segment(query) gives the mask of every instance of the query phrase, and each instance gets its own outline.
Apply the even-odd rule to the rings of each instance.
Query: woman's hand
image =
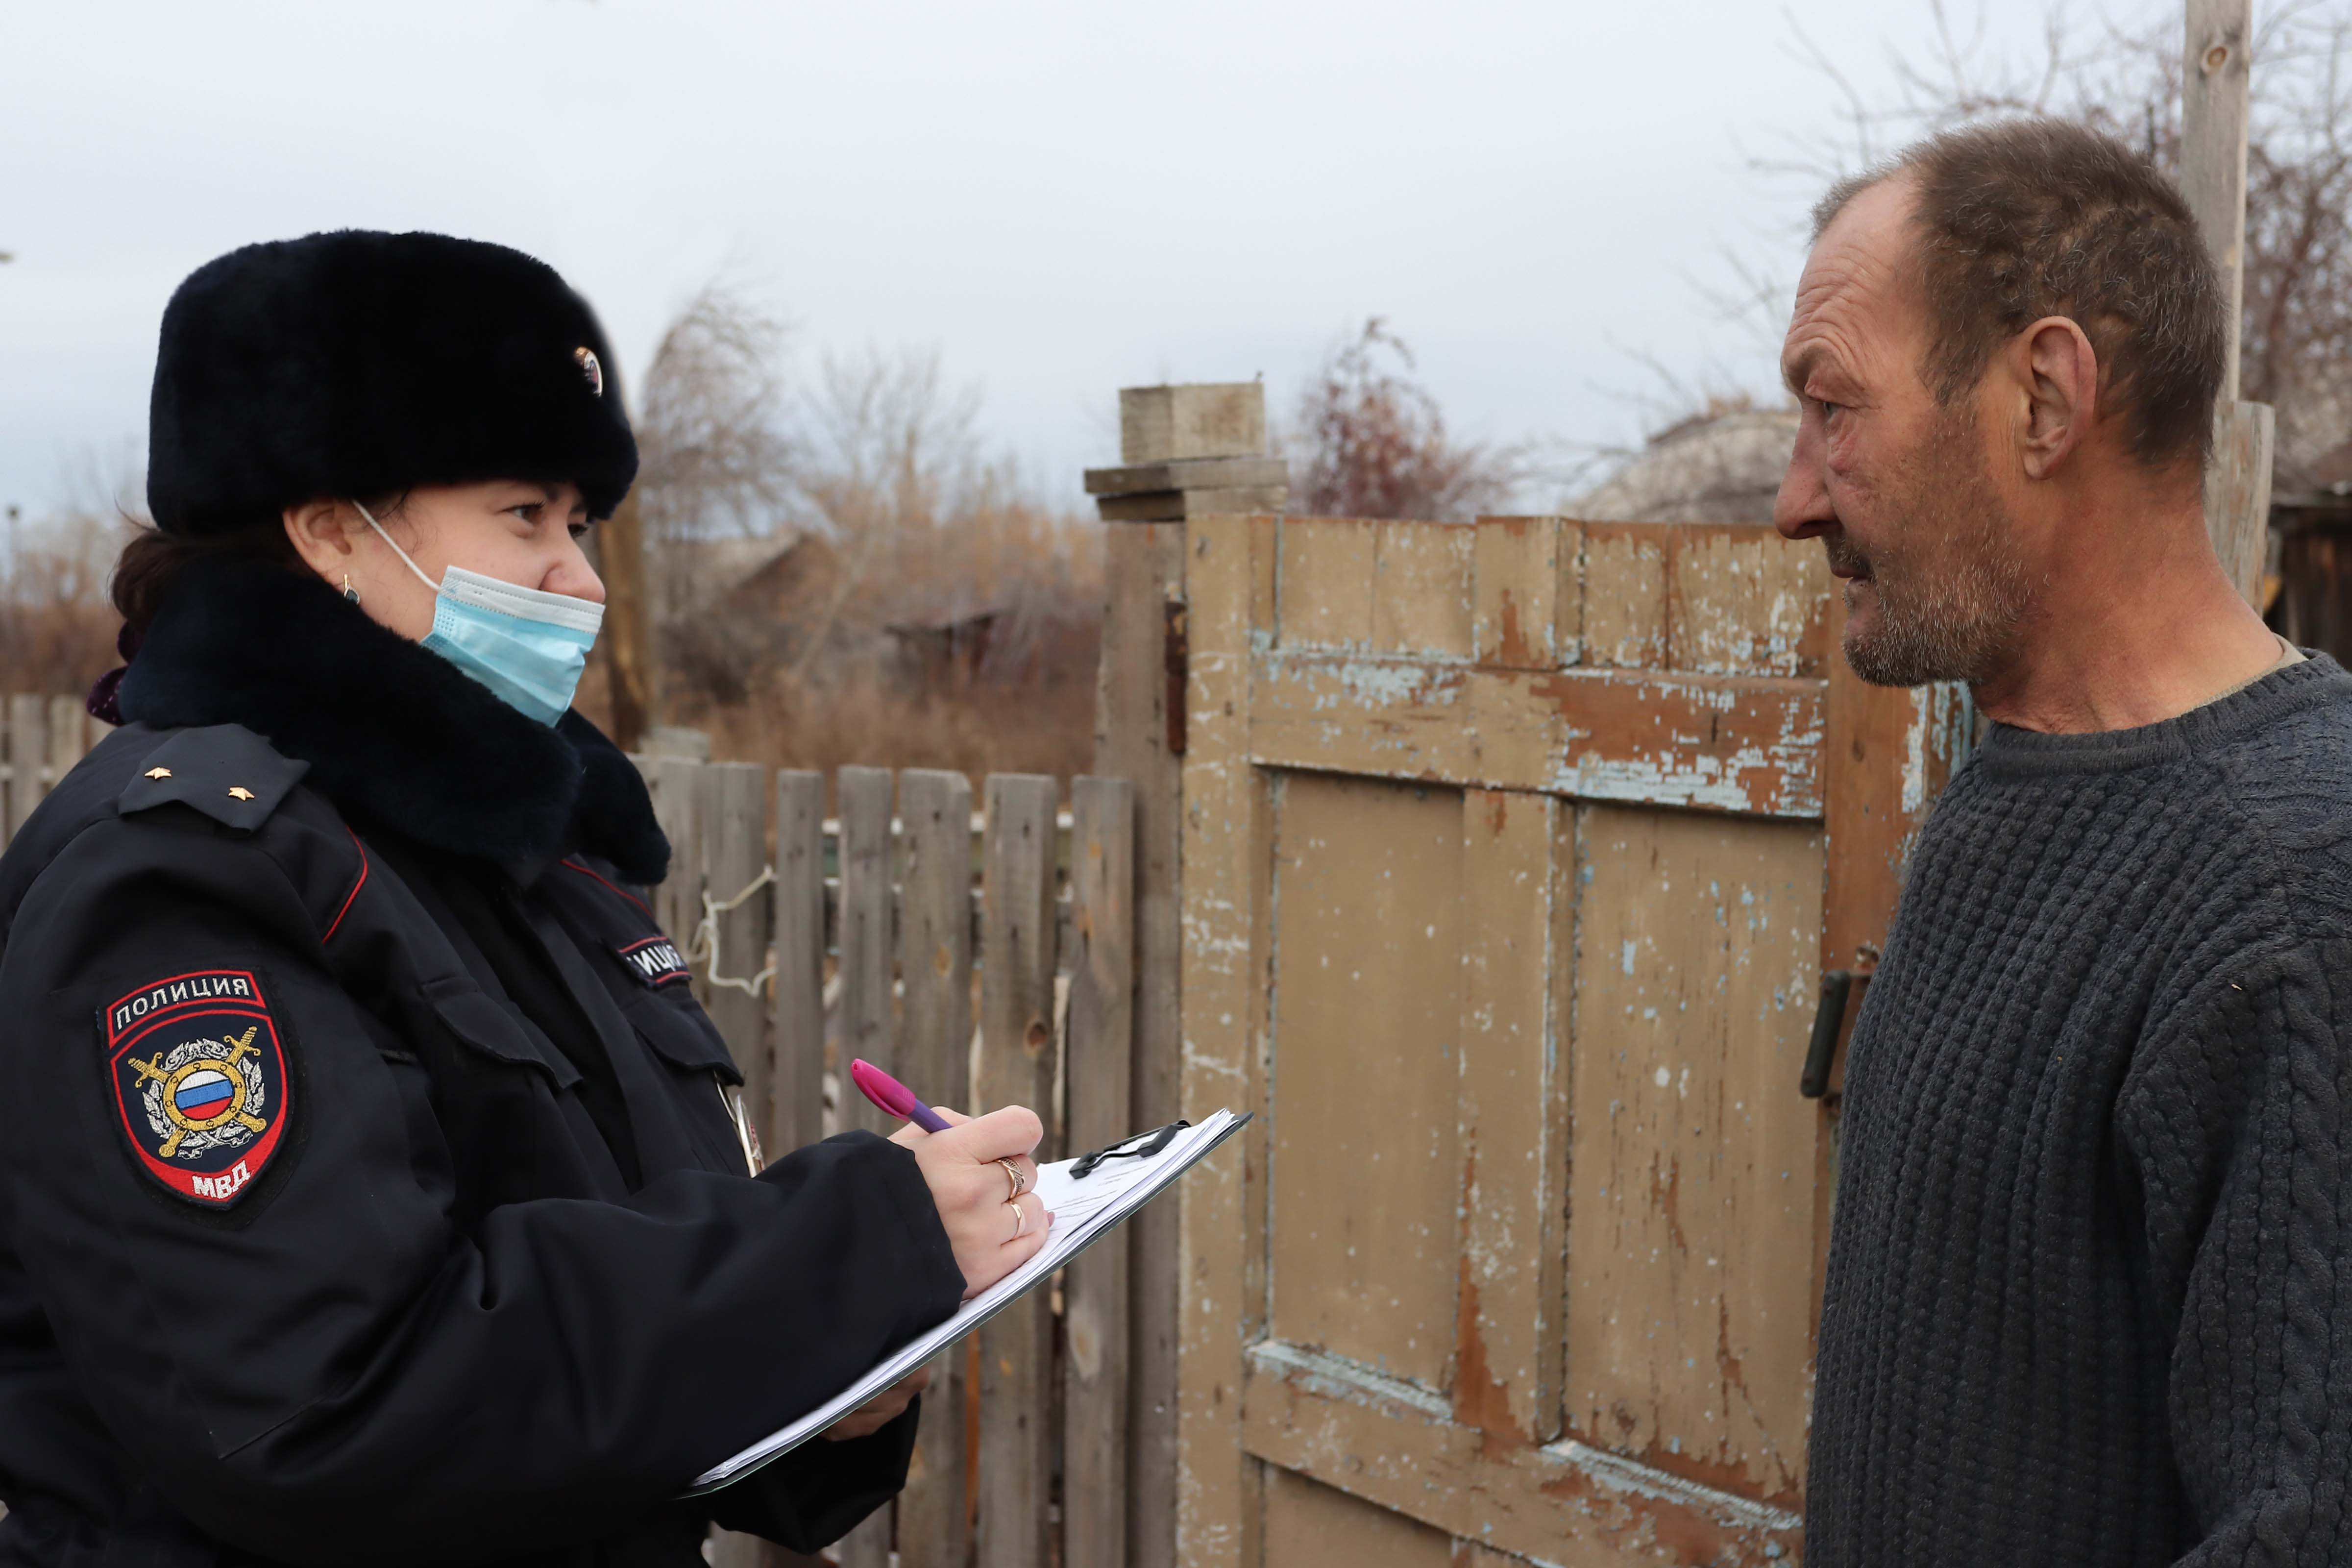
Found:
[[[1024,1106],[1008,1106],[972,1120],[949,1110],[938,1112],[952,1125],[945,1132],[928,1133],[909,1122],[891,1137],[914,1152],[966,1280],[965,1300],[970,1300],[1035,1254],[1043,1247],[1051,1216],[1031,1194],[1037,1175],[1033,1153],[1044,1131],[1037,1115]],[[1001,1160],[1017,1171],[1023,1198],[1011,1202],[1014,1179]]]
[[[929,1368],[924,1366],[840,1419],[823,1434],[826,1440],[839,1442],[869,1436],[903,1414],[916,1395],[926,1390],[930,1377]]]

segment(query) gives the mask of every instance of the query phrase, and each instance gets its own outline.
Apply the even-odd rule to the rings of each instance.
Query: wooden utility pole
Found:
[[[1248,383],[1127,388],[1121,392],[1122,467],[1087,471],[1085,483],[1110,528],[1105,554],[1106,600],[1098,677],[1096,774],[1132,782],[1135,826],[1132,874],[1136,989],[1133,1010],[1132,1127],[1157,1127],[1180,1117],[1182,1058],[1180,1020],[1181,776],[1188,668],[1184,595],[1186,518],[1282,510],[1287,497],[1286,466],[1267,455],[1263,386]],[[1131,1383],[1128,1392],[1126,1568],[1173,1568],[1178,1481],[1177,1378],[1181,1191],[1139,1213],[1129,1225]]]
[[[2269,405],[2239,401],[2252,27],[2251,0],[2186,0],[2181,189],[2213,253],[2221,279],[2227,321],[2227,352],[2223,382],[2216,405],[2213,458],[2204,476],[2204,513],[2218,557],[2250,603],[2261,607],[2274,442],[2274,415]]]

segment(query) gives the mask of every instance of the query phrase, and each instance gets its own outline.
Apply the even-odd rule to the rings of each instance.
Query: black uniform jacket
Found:
[[[184,577],[150,631],[121,693],[126,722],[50,793],[0,863],[0,1564],[481,1561],[693,1564],[710,1520],[810,1551],[842,1533],[902,1486],[916,1414],[864,1440],[809,1444],[744,1482],[698,1500],[672,1500],[700,1471],[835,1394],[874,1359],[952,1311],[962,1280],[912,1155],[866,1133],[791,1152],[752,1178],[724,1089],[741,1080],[634,884],[659,879],[668,854],[633,766],[576,714],[550,731],[310,581],[268,566],[212,564]]]

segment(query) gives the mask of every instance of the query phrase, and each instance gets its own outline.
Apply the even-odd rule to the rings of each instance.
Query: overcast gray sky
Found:
[[[985,431],[1075,502],[1081,467],[1116,459],[1115,389],[1129,384],[1265,377],[1278,412],[1337,337],[1376,312],[1407,340],[1459,433],[1496,439],[1630,440],[1644,423],[1630,394],[1660,390],[1634,352],[1697,381],[1719,366],[1762,385],[1769,361],[1706,315],[1686,277],[1802,207],[1803,191],[1749,174],[1741,156],[1835,126],[1833,89],[1794,48],[1789,12],[1748,0],[1603,5],[1564,0],[1259,0],[1160,5],[1048,3],[760,5],[717,0],[406,0],[398,5],[0,2],[0,247],[16,257],[0,270],[0,498],[37,512],[66,498],[75,466],[139,451],[159,311],[188,270],[235,245],[335,226],[425,227],[508,243],[549,259],[597,305],[627,374],[640,372],[667,317],[718,270],[730,269],[801,326],[801,350],[937,343],[951,377],[982,384]],[[1871,95],[1892,92],[1887,49],[1917,47],[1930,26],[1925,1],[1806,0],[1802,26]],[[2045,5],[1988,0],[1994,43],[2029,53]]]

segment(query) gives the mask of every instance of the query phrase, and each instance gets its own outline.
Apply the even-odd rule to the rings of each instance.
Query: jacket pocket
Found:
[[[716,1073],[723,1083],[740,1087],[744,1079],[716,1027],[702,1008],[681,988],[679,995],[646,993],[625,998],[622,1008],[639,1035],[660,1058],[682,1071]]]
[[[559,1089],[569,1089],[582,1081],[582,1074],[569,1059],[468,979],[454,978],[425,982],[419,989],[446,1031],[461,1044],[498,1062],[539,1069]]]

